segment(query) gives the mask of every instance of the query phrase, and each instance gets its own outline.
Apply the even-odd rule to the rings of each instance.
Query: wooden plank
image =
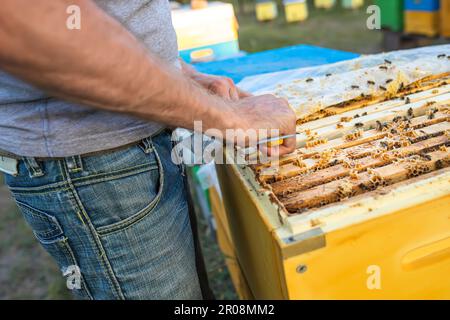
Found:
[[[330,182],[298,193],[294,193],[281,200],[284,205],[289,212],[294,213],[310,208],[318,207],[326,204],[340,201],[353,196],[373,190],[380,186],[389,185],[434,170],[446,167],[450,165],[450,155],[448,151],[436,151],[427,154],[430,160],[422,158],[419,159],[407,158],[400,162],[395,163],[379,168],[373,169],[369,172],[365,172],[360,175],[359,179],[355,180],[348,178]]]
[[[363,133],[363,138],[349,142],[342,138],[338,139],[332,140],[325,144],[310,148],[301,148],[290,154],[282,157],[277,161],[269,163],[259,164],[252,167],[257,173],[266,168],[273,166],[280,166],[286,164],[295,162],[299,160],[310,158],[321,152],[331,148],[336,149],[346,149],[356,147],[360,145],[366,144],[378,139],[384,138],[387,134],[386,132],[382,132],[372,129]],[[433,119],[429,119],[427,115],[411,119],[410,127],[416,128],[422,126],[426,126],[441,122],[450,120],[450,115],[442,112],[438,112]]]
[[[448,83],[449,72],[438,75],[431,76],[411,84],[402,90],[393,95],[387,92],[386,94],[375,97],[363,97],[344,102],[337,105],[327,107],[315,113],[298,118],[297,124],[301,125],[301,124],[314,121],[322,118],[344,113],[353,110],[362,108],[366,106],[377,104],[386,100],[404,96],[406,95],[428,90],[434,88],[445,85]]]
[[[397,116],[406,116],[410,111],[416,116],[424,115],[430,108],[442,106],[450,103],[450,93],[446,93],[446,94],[438,96],[432,99],[406,104],[387,110],[367,115],[342,124],[342,128],[338,128],[334,125],[323,127],[309,133],[302,133],[297,136],[297,148],[305,147],[312,137],[316,136],[322,139],[332,140],[346,135],[355,130],[356,124],[361,124],[360,129],[368,130],[376,127],[377,121],[384,122],[388,121]],[[433,101],[436,105],[430,106],[430,105]]]
[[[357,115],[361,116],[362,114],[367,113],[367,115],[390,109],[403,105],[406,101],[399,98],[398,99],[385,101],[381,103],[374,105],[367,106],[360,109],[354,110],[337,115],[331,116],[314,121],[308,122],[298,126],[297,132],[304,132],[304,130],[316,130],[323,127],[327,126],[336,125],[341,122],[341,118],[345,117],[353,119]],[[409,99],[412,104],[413,103],[427,99],[450,92],[450,84],[441,87],[409,95],[404,97]]]

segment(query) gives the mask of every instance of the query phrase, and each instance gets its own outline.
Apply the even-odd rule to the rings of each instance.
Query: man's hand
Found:
[[[239,89],[231,78],[219,76],[210,75],[197,72],[191,76],[191,80],[192,79],[206,89],[211,93],[219,96],[225,99],[230,100],[236,101],[242,98],[252,96],[248,93]]]
[[[213,94],[228,100],[236,101],[242,98],[251,96],[251,94],[241,90],[237,87],[232,79],[227,77],[204,74],[197,71],[190,65],[185,63],[181,58],[180,60],[182,67],[183,73],[193,80],[198,84],[209,92]]]
[[[267,130],[268,136],[264,138],[270,138],[270,130],[274,129],[278,130],[280,136],[296,134],[296,117],[295,113],[290,107],[288,103],[285,99],[279,98],[268,94],[266,95],[249,97],[242,99],[235,103],[234,108],[235,113],[240,122],[238,127],[244,130],[252,129],[257,130],[262,129]],[[294,151],[296,144],[296,137],[284,139],[282,145],[268,148],[268,155],[282,155]],[[247,141],[251,144],[257,141]],[[260,136],[257,140],[261,140]]]

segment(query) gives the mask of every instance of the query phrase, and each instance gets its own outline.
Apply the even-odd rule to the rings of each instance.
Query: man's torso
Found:
[[[7,74],[0,71],[0,149],[24,156],[47,157],[61,157],[98,151],[113,148],[136,141],[153,134],[163,128],[160,124],[148,122],[129,116],[95,109],[56,99],[48,96],[43,92]],[[171,21],[170,8],[167,0],[94,0],[102,9],[121,23],[132,33],[152,52],[164,60],[175,65],[179,65],[176,38]]]

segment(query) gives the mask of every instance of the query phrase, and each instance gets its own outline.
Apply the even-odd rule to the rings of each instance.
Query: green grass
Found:
[[[61,274],[56,265],[51,258],[40,246],[10,197],[8,191],[4,185],[2,187],[3,177],[0,177],[0,231],[0,299],[71,299],[71,296],[65,287],[65,282]]]
[[[348,51],[363,53],[372,53],[381,51],[382,36],[381,32],[367,29],[366,22],[368,16],[365,12],[365,9],[353,10],[344,9],[339,6],[329,10],[318,10],[309,5],[309,19],[303,22],[293,23],[288,24],[285,20],[284,16],[283,9],[279,7],[279,15],[277,19],[269,22],[257,22],[254,12],[243,13],[237,15],[239,26],[239,41],[241,49],[248,52],[256,52],[281,47],[298,44],[308,44]]]

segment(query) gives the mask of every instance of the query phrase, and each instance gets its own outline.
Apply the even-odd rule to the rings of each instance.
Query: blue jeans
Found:
[[[171,143],[169,133],[163,132],[155,137],[145,139],[139,144],[99,155],[70,157],[63,159],[52,159],[41,161],[28,157],[19,162],[19,176],[6,176],[6,181],[24,217],[40,243],[57,262],[62,272],[68,279],[69,287],[79,298],[94,299],[202,299],[196,267],[193,238],[189,218],[187,199],[181,168],[171,161]]]

